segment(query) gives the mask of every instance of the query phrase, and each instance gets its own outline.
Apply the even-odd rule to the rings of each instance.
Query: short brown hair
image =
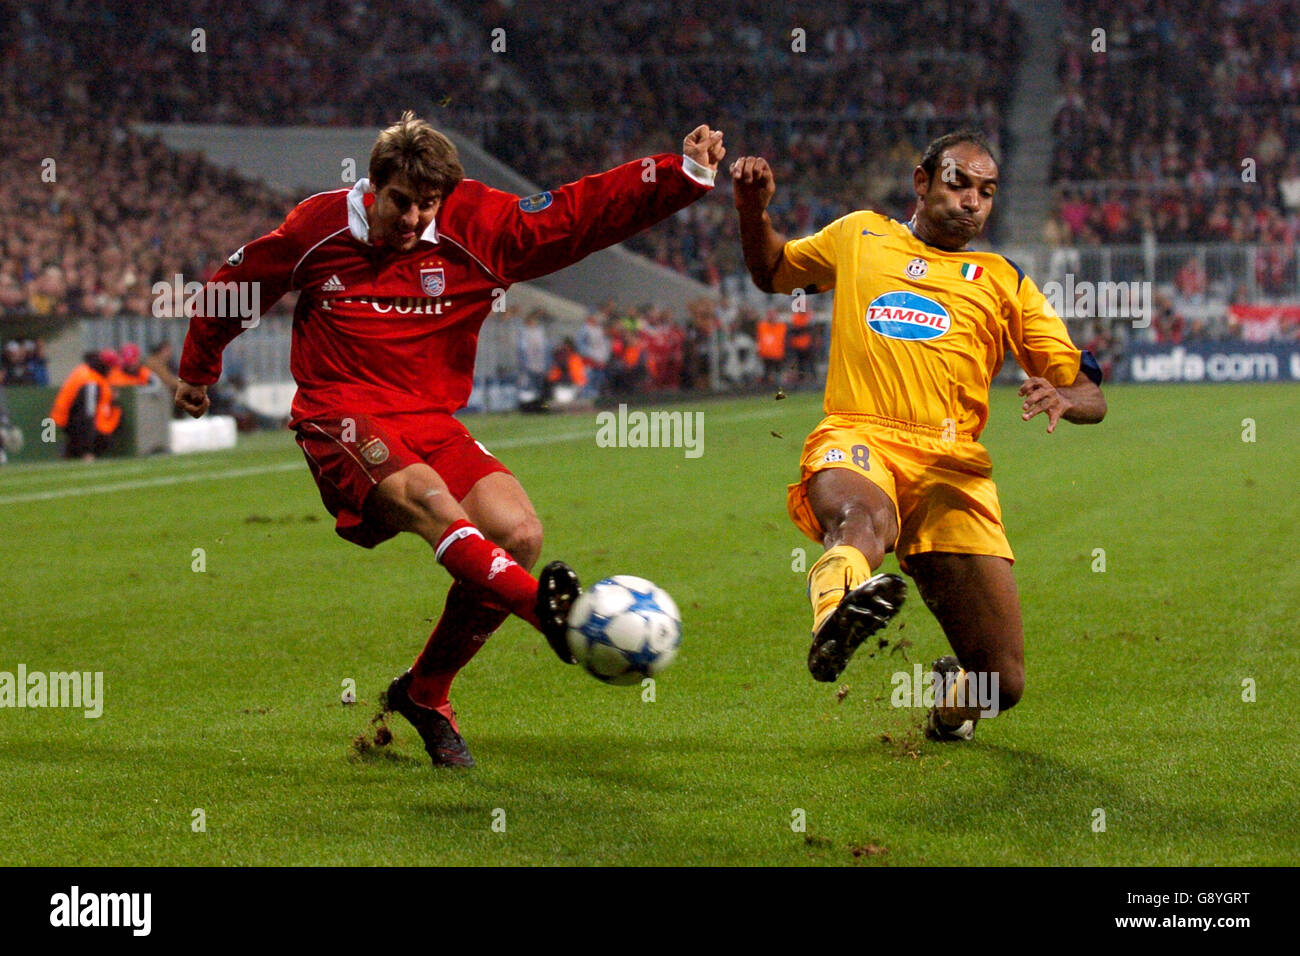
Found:
[[[369,162],[369,177],[374,188],[381,188],[396,176],[403,176],[419,187],[431,186],[439,190],[445,199],[465,176],[455,146],[446,136],[415,115],[414,111],[406,110],[399,121],[381,132],[372,149]]]

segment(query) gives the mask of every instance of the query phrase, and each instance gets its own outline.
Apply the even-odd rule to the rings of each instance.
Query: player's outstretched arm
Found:
[[[1059,420],[1063,419],[1075,424],[1091,424],[1100,422],[1106,414],[1107,404],[1100,387],[1081,371],[1070,386],[1056,387],[1043,378],[1032,377],[1020,386],[1019,393],[1024,399],[1022,407],[1022,420],[1027,421],[1039,413],[1047,414],[1049,422],[1047,432],[1053,432]]]
[[[509,283],[538,278],[577,263],[592,253],[628,239],[706,195],[713,187],[717,166],[725,154],[722,132],[701,124],[684,137],[682,153],[649,156],[524,199],[467,179],[447,199],[440,212],[439,231],[465,247],[494,275]]]
[[[768,293],[773,293],[772,278],[780,262],[786,238],[774,229],[767,212],[767,208],[775,191],[774,175],[767,161],[761,157],[740,157],[730,167],[735,205],[738,212],[742,249],[747,269],[757,288]]]

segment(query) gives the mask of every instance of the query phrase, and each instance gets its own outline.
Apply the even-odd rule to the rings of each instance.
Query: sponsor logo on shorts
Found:
[[[435,297],[442,294],[446,286],[444,268],[420,269],[421,290],[428,296]]]
[[[910,260],[905,269],[907,276],[915,279],[924,277],[928,271],[928,262],[920,257]]]
[[[823,461],[827,463],[845,461],[846,455],[842,449],[836,448],[832,448],[825,453]]]
[[[911,291],[891,291],[877,296],[867,307],[865,319],[868,327],[873,331],[888,338],[911,341],[920,341],[934,339],[943,335],[950,329],[952,321],[948,312],[938,301]]]
[[[519,205],[522,211],[526,213],[534,213],[539,212],[549,207],[553,201],[553,197],[551,191],[547,191],[519,199]]]
[[[379,465],[388,460],[390,454],[384,442],[378,438],[371,438],[360,447],[359,452],[364,461],[372,465]]]

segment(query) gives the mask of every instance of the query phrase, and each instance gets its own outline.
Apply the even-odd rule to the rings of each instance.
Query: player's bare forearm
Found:
[[[1085,377],[1082,382],[1057,389],[1070,405],[1061,416],[1072,424],[1095,424],[1103,420],[1107,410],[1107,404],[1100,387]]]
[[[774,274],[779,264],[786,238],[774,229],[765,210],[755,216],[746,216],[743,212],[740,217],[740,230],[743,255],[747,269],[756,286],[768,294],[774,291],[772,284]]]
[[[1018,394],[1025,399],[1022,406],[1022,420],[1027,421],[1041,413],[1048,416],[1047,433],[1052,433],[1061,418],[1075,424],[1090,424],[1099,422],[1103,419],[1107,409],[1106,402],[1099,387],[1081,372],[1070,386],[1054,386],[1044,378],[1031,377],[1020,387]]]
[[[731,172],[735,205],[738,213],[743,255],[747,269],[756,286],[764,292],[773,293],[772,279],[780,261],[786,238],[774,229],[766,210],[775,190],[774,176],[766,160],[760,157],[743,157],[732,163]]]

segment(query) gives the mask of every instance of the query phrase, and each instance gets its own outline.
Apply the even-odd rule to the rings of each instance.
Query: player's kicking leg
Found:
[[[939,622],[956,655],[938,660],[934,668],[943,676],[946,693],[927,718],[927,734],[937,740],[970,739],[982,711],[995,708],[998,714],[1013,707],[1021,698],[1025,679],[1022,618],[1010,560],[996,556],[929,552],[909,556],[906,569],[914,579],[926,604]],[[964,701],[957,695],[964,690]]]
[[[383,480],[366,503],[368,516],[393,528],[419,534],[431,544],[438,559],[455,577],[443,614],[414,667],[391,683],[385,700],[388,708],[403,714],[418,730],[435,765],[473,766],[473,760],[456,725],[448,694],[453,678],[511,612],[539,628],[564,662],[573,663],[564,638],[565,618],[580,589],[576,574],[561,562],[552,562],[536,580],[528,572],[541,551],[542,529],[531,504],[515,477],[501,470],[482,476],[458,503],[440,476],[428,465],[411,465]]]
[[[809,572],[809,595],[814,611],[813,636],[808,659],[809,670],[817,681],[836,681],[853,653],[867,638],[887,625],[902,606],[906,592],[905,581],[895,574],[871,574],[882,563],[885,552],[892,550],[899,533],[895,506],[885,491],[863,476],[844,468],[833,468],[814,473],[807,480],[807,500],[823,533],[824,553]]]
[[[426,464],[413,464],[383,479],[366,501],[366,516],[398,531],[416,532],[434,548],[436,558],[458,580],[489,594],[505,611],[518,615],[541,632],[557,655],[568,664],[573,662],[564,637],[565,617],[579,590],[576,575],[559,561],[548,566],[537,580],[505,549],[486,537],[435,470]],[[533,561],[540,549],[541,529],[530,504],[513,477],[502,471],[494,474],[507,475],[520,496],[505,513],[523,515],[523,527],[503,530]]]

